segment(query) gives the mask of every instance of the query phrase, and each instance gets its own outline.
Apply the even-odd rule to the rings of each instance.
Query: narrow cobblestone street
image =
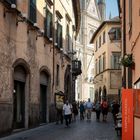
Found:
[[[108,116],[108,118],[107,122],[96,122],[95,116],[95,112],[93,113],[92,114],[92,119],[90,122],[86,120],[82,121],[81,122],[78,118],[77,121],[72,123],[70,128],[65,128],[65,125],[57,125],[54,123],[38,127],[39,128],[32,129],[14,134],[7,137],[1,138],[0,140],[118,140],[122,139],[116,134],[113,124],[112,116],[111,112]]]

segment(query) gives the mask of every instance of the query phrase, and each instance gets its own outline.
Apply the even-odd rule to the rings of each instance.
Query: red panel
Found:
[[[133,94],[134,90],[130,89],[123,89],[122,92],[122,140],[133,140],[134,134],[133,135],[134,131],[133,133],[134,128],[133,130],[134,125],[133,112]]]

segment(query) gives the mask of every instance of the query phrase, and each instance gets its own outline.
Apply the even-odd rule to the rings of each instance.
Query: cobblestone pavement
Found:
[[[70,127],[71,128],[65,128],[65,126],[64,124],[60,125],[62,124],[57,125],[53,123],[36,128],[28,130],[13,134],[7,137],[1,138],[0,139],[1,140],[121,140],[121,138],[120,137],[116,135],[116,133],[114,129],[113,122],[111,114],[108,115],[108,119],[107,122],[96,122],[95,115],[95,113],[92,113],[92,120],[90,121],[86,121],[88,120],[80,121],[78,118],[77,121],[72,123]]]

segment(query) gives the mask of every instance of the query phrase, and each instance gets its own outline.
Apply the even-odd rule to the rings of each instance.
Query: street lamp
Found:
[[[111,41],[115,40],[116,32],[115,28],[111,28],[111,29],[108,33],[109,37]]]

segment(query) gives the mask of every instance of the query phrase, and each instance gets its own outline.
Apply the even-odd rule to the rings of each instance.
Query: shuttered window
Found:
[[[47,8],[46,12],[46,16],[44,25],[45,27],[44,26],[45,30],[45,36],[49,38],[52,38],[52,23],[53,25],[52,20],[52,14]]]
[[[29,18],[32,23],[36,23],[36,0],[30,0],[29,9]]]
[[[56,40],[57,46],[58,48],[62,48],[62,24],[61,26],[58,22],[57,24],[57,28],[56,35]]]

